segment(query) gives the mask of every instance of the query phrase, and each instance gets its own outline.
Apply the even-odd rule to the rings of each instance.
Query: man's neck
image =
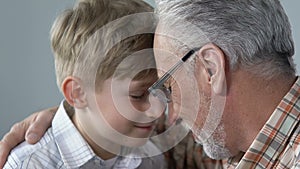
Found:
[[[282,99],[290,89],[296,80],[295,76],[289,78],[285,77],[278,77],[271,80],[265,80],[264,78],[258,77],[253,75],[248,72],[243,72],[241,71],[236,73],[231,77],[233,78],[229,93],[230,111],[234,117],[232,123],[235,127],[234,132],[237,132],[235,145],[238,145],[238,149],[245,152],[250,146],[260,131],[272,114]]]

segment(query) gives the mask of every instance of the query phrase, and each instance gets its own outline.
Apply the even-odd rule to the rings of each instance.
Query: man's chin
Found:
[[[222,146],[219,145],[212,142],[210,143],[206,142],[202,144],[203,146],[203,148],[208,157],[209,157],[213,159],[218,160],[227,159],[232,156],[232,155],[228,149],[226,147]]]
[[[201,144],[202,145],[205,152],[207,156],[213,159],[218,160],[226,159],[230,157],[232,157],[232,155],[228,149],[224,146],[222,145],[225,143],[220,143],[223,141],[216,141],[211,138],[213,137],[210,137],[206,140],[205,141],[198,138],[194,134],[194,139],[197,144]]]

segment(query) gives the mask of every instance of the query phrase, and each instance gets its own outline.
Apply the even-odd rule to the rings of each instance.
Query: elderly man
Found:
[[[202,144],[206,153],[212,158],[217,159],[230,158],[229,163],[232,167],[243,168],[286,168],[299,167],[299,120],[300,114],[299,89],[300,81],[295,75],[295,70],[292,58],[294,51],[290,25],[283,9],[278,0],[262,0],[240,1],[225,0],[219,1],[212,0],[178,1],[165,0],[158,2],[159,23],[157,29],[155,40],[155,48],[161,49],[155,55],[158,68],[170,68],[170,63],[161,51],[171,52],[179,58],[190,49],[195,49],[196,56],[187,60],[185,64],[191,64],[193,68],[192,72],[196,82],[193,82],[182,73],[173,74],[173,80],[169,80],[173,95],[173,111],[181,116],[196,136],[196,140]],[[187,97],[195,92],[195,83],[197,86],[200,100],[199,111],[194,117],[189,119],[195,108],[185,106],[191,102],[197,103],[193,97]],[[244,152],[243,156],[239,152]]]
[[[289,21],[281,5],[279,0],[174,0],[157,0],[159,20],[155,38],[155,56],[158,69],[162,70],[159,75],[163,77],[148,90],[154,94],[163,84],[171,89],[170,118],[175,119],[181,118],[183,122],[193,133],[196,141],[202,144],[204,149],[208,156],[214,159],[229,159],[226,168],[300,168],[299,160],[300,140],[299,129],[300,107],[300,80],[295,74],[295,69],[292,57],[294,53],[294,49]],[[13,138],[13,133],[8,137]]]

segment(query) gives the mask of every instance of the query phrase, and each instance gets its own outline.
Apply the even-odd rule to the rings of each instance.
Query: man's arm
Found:
[[[10,131],[4,136],[0,142],[0,168],[2,168],[5,163],[8,156],[11,150],[25,139],[28,143],[33,144],[39,141],[46,131],[51,125],[52,120],[56,111],[57,111],[57,107],[53,107],[33,114],[28,117],[22,121],[13,125]]]

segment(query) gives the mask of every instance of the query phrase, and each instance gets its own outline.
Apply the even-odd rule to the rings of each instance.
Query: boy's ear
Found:
[[[226,81],[225,72],[225,56],[223,52],[219,47],[212,43],[209,43],[205,45],[197,52],[197,54],[200,58],[201,62],[203,63],[207,80],[209,82],[214,93],[219,94],[224,94],[224,87],[226,88],[225,84],[226,86],[225,79]]]
[[[84,87],[82,82],[80,79],[73,76],[68,76],[63,82],[62,87],[62,91],[66,100],[69,104],[75,108],[77,108],[81,109],[86,107],[87,105],[86,94],[86,90],[85,92]]]

